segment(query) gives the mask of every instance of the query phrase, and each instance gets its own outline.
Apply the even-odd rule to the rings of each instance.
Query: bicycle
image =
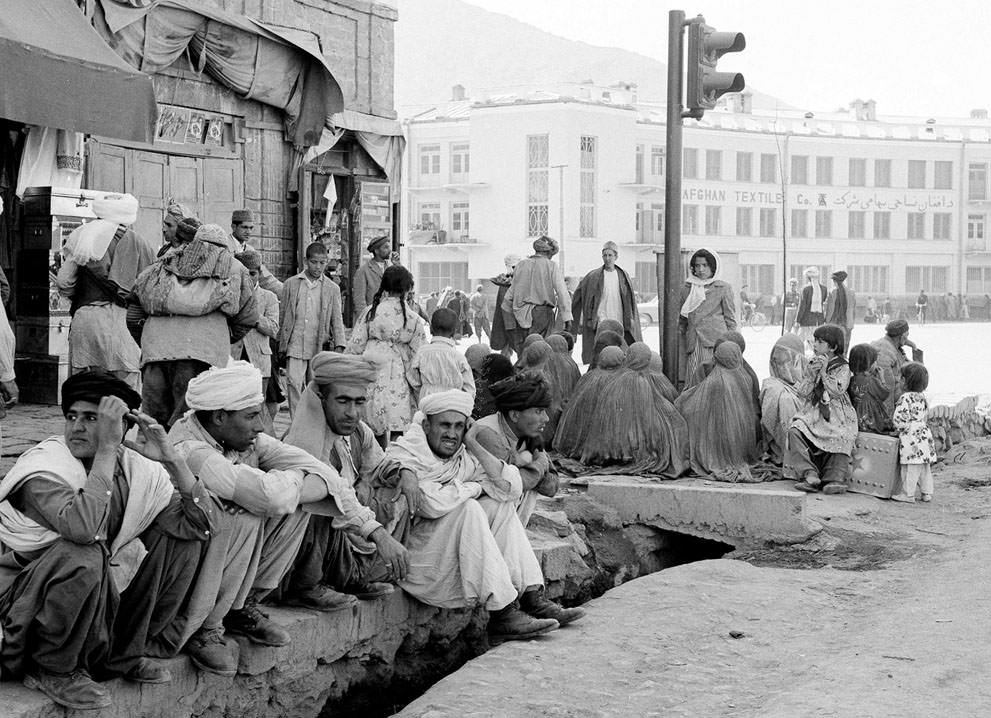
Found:
[[[747,315],[741,318],[741,326],[750,327],[756,331],[761,331],[768,323],[768,317],[764,313],[754,309]]]

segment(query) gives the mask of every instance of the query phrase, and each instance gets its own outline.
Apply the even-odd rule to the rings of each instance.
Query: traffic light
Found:
[[[743,33],[733,32],[720,32],[705,24],[704,18],[700,15],[689,22],[688,37],[687,78],[687,107],[699,118],[704,110],[714,108],[718,98],[726,93],[743,91],[745,84],[744,75],[737,73],[716,71],[716,65],[719,58],[726,53],[742,51],[747,46]]]

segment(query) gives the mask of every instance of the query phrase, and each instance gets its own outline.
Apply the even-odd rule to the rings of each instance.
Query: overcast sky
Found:
[[[666,61],[668,10],[683,9],[688,17],[701,13],[716,29],[740,31],[745,33],[748,47],[743,53],[726,55],[718,67],[745,73],[747,83],[792,105],[809,110],[834,110],[858,97],[877,100],[879,114],[966,117],[972,108],[991,108],[991,10],[985,0],[944,0],[938,3],[915,0],[833,0],[825,3],[802,0],[706,0],[694,6],[647,0],[468,0],[471,4],[508,15],[558,35],[596,45],[621,47]]]

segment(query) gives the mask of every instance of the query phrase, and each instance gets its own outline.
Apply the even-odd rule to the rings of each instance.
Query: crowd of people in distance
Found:
[[[602,263],[568,292],[551,237],[539,237],[529,258],[506,258],[506,272],[492,280],[498,291],[491,328],[484,293],[447,292],[418,306],[412,274],[395,260],[387,237],[372,238],[352,286],[353,329],[345,329],[342,296],[326,245],[306,245],[301,271],[281,282],[250,243],[254,216],[234,211],[230,230],[199,220],[180,204],[168,203],[161,248],[132,230],[139,204],[131,195],[107,195],[93,203],[98,219],[73,231],[65,247],[57,288],[72,302],[69,336],[71,375],[60,388],[64,430],[25,452],[0,482],[0,667],[69,709],[88,710],[111,705],[105,679],[117,676],[141,683],[168,683],[171,674],[160,660],[185,652],[199,670],[224,676],[236,674],[241,641],[284,647],[292,638],[265,610],[272,603],[331,613],[401,591],[426,604],[443,608],[485,607],[490,635],[499,640],[532,639],[582,618],[584,610],[549,600],[541,568],[525,530],[539,498],[559,492],[559,456],[583,464],[583,471],[625,472],[671,478],[692,474],[728,481],[760,481],[769,462],[804,491],[844,491],[858,430],[899,433],[903,481],[898,500],[932,499],[933,440],[926,425],[926,369],[902,353],[911,344],[905,320],[890,321],[882,340],[847,351],[853,299],[838,271],[832,293],[812,280],[795,303],[799,333],[782,336],[771,355],[771,375],[762,388],[746,358],[731,287],[717,252],[694,251],[680,299],[680,361],[673,381],[663,372],[661,357],[643,343],[631,277],[617,264],[619,249],[612,241],[602,247]],[[277,438],[273,418],[287,400],[290,422],[286,435]],[[17,396],[0,355],[0,396]],[[462,354],[456,342],[474,331],[478,340]],[[586,372],[572,358],[578,333]]]

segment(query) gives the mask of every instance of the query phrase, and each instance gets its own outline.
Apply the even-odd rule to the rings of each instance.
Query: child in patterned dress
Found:
[[[936,459],[933,436],[928,424],[928,401],[923,393],[928,385],[928,371],[921,363],[909,362],[901,367],[901,382],[904,392],[897,401],[893,417],[893,424],[899,435],[902,488],[900,492],[892,496],[893,501],[914,502],[917,483],[921,491],[921,501],[926,502],[932,501],[934,486],[931,465]]]

